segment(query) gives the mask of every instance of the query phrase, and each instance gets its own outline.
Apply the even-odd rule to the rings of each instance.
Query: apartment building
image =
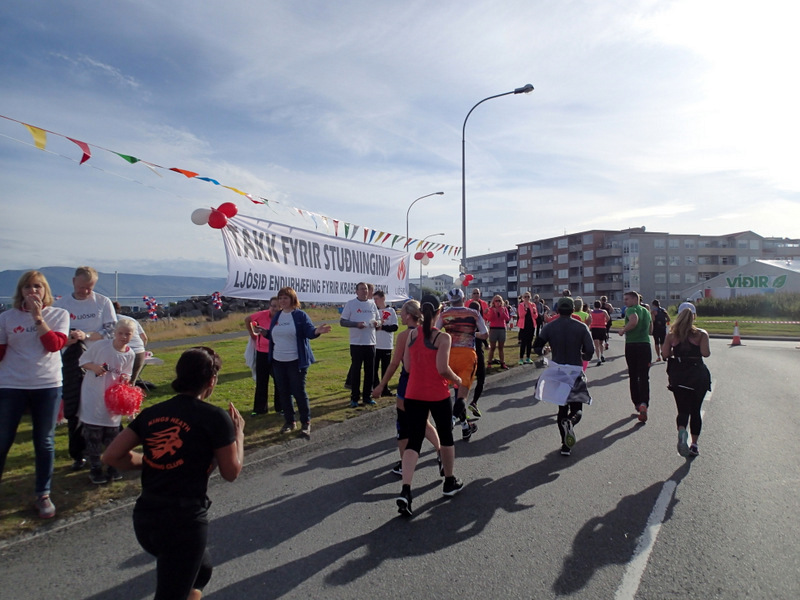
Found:
[[[605,295],[616,306],[621,305],[624,291],[636,288],[648,302],[654,298],[669,302],[681,300],[683,290],[727,271],[733,267],[745,265],[758,259],[789,260],[800,257],[800,240],[784,238],[766,238],[750,231],[714,236],[646,231],[644,227],[622,230],[591,230],[518,244],[517,252],[494,253],[468,259],[468,266],[475,265],[472,275],[483,271],[477,267],[486,263],[487,278],[494,282],[495,272],[498,279],[497,288],[501,287],[502,255],[514,256],[514,260],[506,262],[506,273],[515,272],[513,281],[506,278],[507,296],[514,301],[519,294],[529,291],[551,301],[558,297],[563,289],[570,289],[573,295],[589,300]],[[513,296],[510,289],[513,282],[514,287]]]
[[[480,287],[484,300],[498,294],[513,304],[517,303],[518,284],[517,248],[473,257],[468,257],[466,261],[466,273],[474,276],[470,287]]]

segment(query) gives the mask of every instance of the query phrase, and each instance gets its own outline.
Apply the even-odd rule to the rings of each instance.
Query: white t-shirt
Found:
[[[393,350],[394,332],[384,331],[380,329],[376,331],[376,349],[387,350]],[[397,325],[398,323],[396,312],[392,307],[386,307],[382,309],[378,308],[379,318],[383,325]]]
[[[113,348],[113,340],[99,340],[90,347],[81,357],[79,361],[80,366],[90,363],[108,366],[108,370],[103,376],[96,376],[92,371],[87,371],[83,379],[81,390],[81,398],[78,416],[81,422],[92,425],[112,427],[119,426],[121,419],[121,415],[113,415],[108,412],[105,403],[105,390],[120,381],[121,375],[125,374],[130,379],[135,355],[128,345],[122,353]]]
[[[378,310],[373,300],[369,299],[364,302],[355,297],[346,303],[341,314],[341,318],[347,320],[355,322],[363,322],[367,324],[363,329],[355,327],[349,328],[350,345],[370,345],[374,346],[376,343],[376,330],[372,323],[380,318],[378,315]]]
[[[287,312],[281,311],[275,324],[271,329],[272,345],[272,360],[280,362],[288,362],[299,359],[297,345],[297,336],[295,323],[291,312]]]
[[[113,326],[117,319],[116,313],[110,300],[105,296],[92,292],[89,298],[82,300],[75,299],[71,294],[63,297],[55,302],[54,306],[66,309],[70,316],[70,329],[78,329],[87,333],[97,332],[108,338],[113,337]],[[90,340],[87,344],[87,348],[95,342]]]
[[[62,364],[60,352],[48,352],[43,346],[30,313],[17,309],[10,309],[0,314],[0,343],[7,346],[4,358],[0,363],[0,387],[16,389],[44,389],[62,386]],[[42,318],[52,331],[68,335],[70,319],[68,311],[58,308],[45,306],[42,310]]]
[[[145,351],[145,346],[140,334],[145,333],[139,322],[131,317],[119,314],[117,316],[119,320],[126,319],[133,322],[135,325],[134,334],[129,343],[130,348],[137,354]]]

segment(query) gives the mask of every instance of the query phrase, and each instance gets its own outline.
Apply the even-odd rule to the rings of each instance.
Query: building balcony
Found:
[[[578,268],[582,267],[584,263],[583,260],[570,260],[568,264],[569,268]]]
[[[622,274],[623,270],[622,265],[611,265],[609,266],[604,266],[596,267],[595,271],[597,275],[616,274]]]
[[[531,258],[534,258],[548,256],[553,256],[553,248],[546,248],[548,249],[532,250],[531,253]]]
[[[551,277],[545,277],[531,280],[530,285],[535,286],[552,286],[554,283],[554,279],[551,275]]]
[[[620,257],[624,254],[621,247],[619,248],[607,248],[599,249],[594,253],[597,258]]]

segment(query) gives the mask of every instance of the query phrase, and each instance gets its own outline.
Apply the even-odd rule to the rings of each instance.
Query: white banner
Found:
[[[302,302],[343,303],[355,297],[357,282],[373,283],[376,290],[383,290],[387,302],[408,299],[408,282],[409,256],[407,252],[325,235],[239,214],[229,219],[222,231],[227,257],[228,273],[226,286],[220,295],[240,298],[268,300],[283,287],[292,287]]]

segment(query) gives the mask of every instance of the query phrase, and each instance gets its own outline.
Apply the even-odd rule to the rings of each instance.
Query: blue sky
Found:
[[[315,225],[292,210],[298,208],[372,229],[403,234],[408,206],[417,197],[442,190],[446,194],[417,202],[409,215],[412,238],[443,232],[438,241],[461,246],[461,127],[468,111],[480,99],[531,83],[535,92],[492,99],[473,111],[466,128],[467,240],[469,255],[509,249],[524,241],[588,229],[646,226],[648,230],[716,235],[751,229],[762,235],[800,237],[800,171],[796,166],[800,97],[794,62],[800,53],[791,6],[780,2],[634,1],[346,1],[104,1],[12,0],[0,4],[0,115],[168,167],[188,169],[273,201],[272,207],[253,204],[229,190],[163,170],[158,174],[93,147],[92,159],[80,166],[81,151],[68,140],[50,135],[46,152],[36,149],[24,126],[0,118],[0,203],[0,269],[89,264],[103,271],[224,276],[225,252],[219,232],[190,223],[192,210],[234,201],[242,213],[311,229]],[[436,256],[425,270],[431,274],[458,272],[452,257]]]

